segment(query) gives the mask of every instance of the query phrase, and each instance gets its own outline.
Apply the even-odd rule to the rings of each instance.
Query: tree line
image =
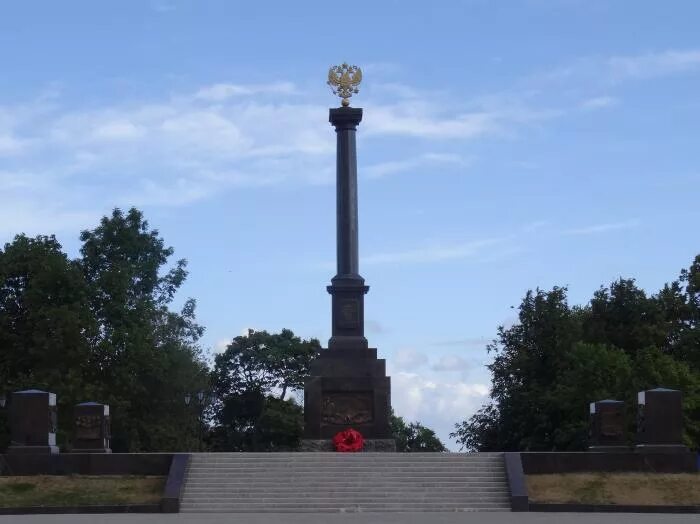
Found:
[[[700,254],[678,277],[650,296],[638,287],[634,279],[621,278],[597,290],[585,306],[568,305],[566,287],[528,291],[519,307],[518,323],[510,327],[500,327],[496,338],[487,348],[494,358],[489,367],[491,374],[490,402],[469,418],[457,424],[452,435],[465,449],[486,451],[497,450],[583,450],[588,445],[588,406],[590,402],[606,399],[624,400],[628,411],[628,441],[633,444],[636,422],[637,392],[657,387],[680,389],[683,395],[685,445],[697,450],[700,443]]]
[[[275,334],[257,330],[234,338],[223,353],[216,355],[212,368],[208,365],[199,343],[205,329],[195,321],[196,300],[188,298],[180,310],[173,310],[173,299],[188,276],[186,260],[169,261],[175,253],[134,207],[125,212],[117,208],[96,227],[80,233],[80,256],[71,260],[55,237],[18,235],[0,251],[0,394],[32,387],[57,392],[59,423],[58,444],[70,448],[72,413],[75,403],[91,400],[110,404],[112,417],[112,448],[115,452],[178,451],[201,448],[213,450],[293,450],[298,444],[303,429],[303,409],[290,393],[300,390],[321,344],[315,339],[303,340],[287,329]],[[444,451],[444,446],[429,428],[392,416],[392,426],[401,451]],[[0,411],[0,451],[9,444],[7,411]],[[191,395],[189,405],[184,400],[186,393]],[[195,393],[206,392],[201,399]]]

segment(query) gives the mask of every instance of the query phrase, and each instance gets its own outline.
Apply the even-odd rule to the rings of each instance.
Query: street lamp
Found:
[[[205,406],[209,399],[206,391],[200,390],[194,393],[186,392],[184,396],[185,405],[189,407],[192,402],[193,398],[197,398],[196,408],[197,406],[198,434],[198,442],[199,452],[203,451],[203,414]]]

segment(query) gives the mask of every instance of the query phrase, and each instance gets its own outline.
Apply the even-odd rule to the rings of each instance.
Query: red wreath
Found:
[[[336,451],[341,452],[355,452],[362,451],[364,443],[364,438],[359,432],[353,429],[347,429],[336,434],[333,438],[333,444]]]

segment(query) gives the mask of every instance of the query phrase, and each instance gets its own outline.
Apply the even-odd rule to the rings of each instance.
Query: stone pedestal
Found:
[[[682,404],[682,395],[680,391],[662,388],[638,392],[637,444],[635,450],[642,453],[683,453],[688,452],[688,448],[682,443],[683,419]]]
[[[625,421],[625,407],[624,402],[613,400],[604,400],[590,403],[589,431],[589,451],[602,452],[627,452],[629,449],[625,437],[626,428]]]
[[[74,411],[74,428],[73,453],[111,453],[110,444],[110,413],[108,405],[92,402],[85,402],[75,406]]]
[[[304,408],[305,418],[304,439],[331,439],[337,432],[350,428],[359,431],[365,439],[390,439],[392,435],[389,422],[390,404],[390,379],[385,372],[385,360],[376,358],[376,349],[372,348],[363,349],[327,349],[322,351],[320,357],[311,364],[311,376],[305,383]]]
[[[56,444],[57,412],[56,394],[39,390],[25,390],[12,393],[10,408],[10,421],[11,443],[6,452],[14,454],[58,454],[59,450]]]

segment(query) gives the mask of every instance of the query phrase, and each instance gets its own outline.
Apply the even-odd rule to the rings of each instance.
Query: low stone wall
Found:
[[[114,505],[63,507],[46,507],[0,508],[0,514],[71,513],[151,513],[155,512],[174,513],[179,512],[179,505],[187,469],[191,455],[187,453],[127,453],[125,454],[74,454],[52,455],[0,455],[0,474],[15,476],[46,475],[151,475],[166,476],[166,481],[160,504]]]
[[[89,454],[67,453],[55,455],[38,455],[10,454],[0,455],[0,473],[4,475],[68,475],[72,474],[93,475],[157,475],[168,476],[174,453],[135,453],[113,454]]]
[[[533,474],[592,472],[645,472],[668,473],[693,473],[698,471],[696,455],[692,453],[633,453],[559,452],[521,452],[521,458],[524,474]]]

